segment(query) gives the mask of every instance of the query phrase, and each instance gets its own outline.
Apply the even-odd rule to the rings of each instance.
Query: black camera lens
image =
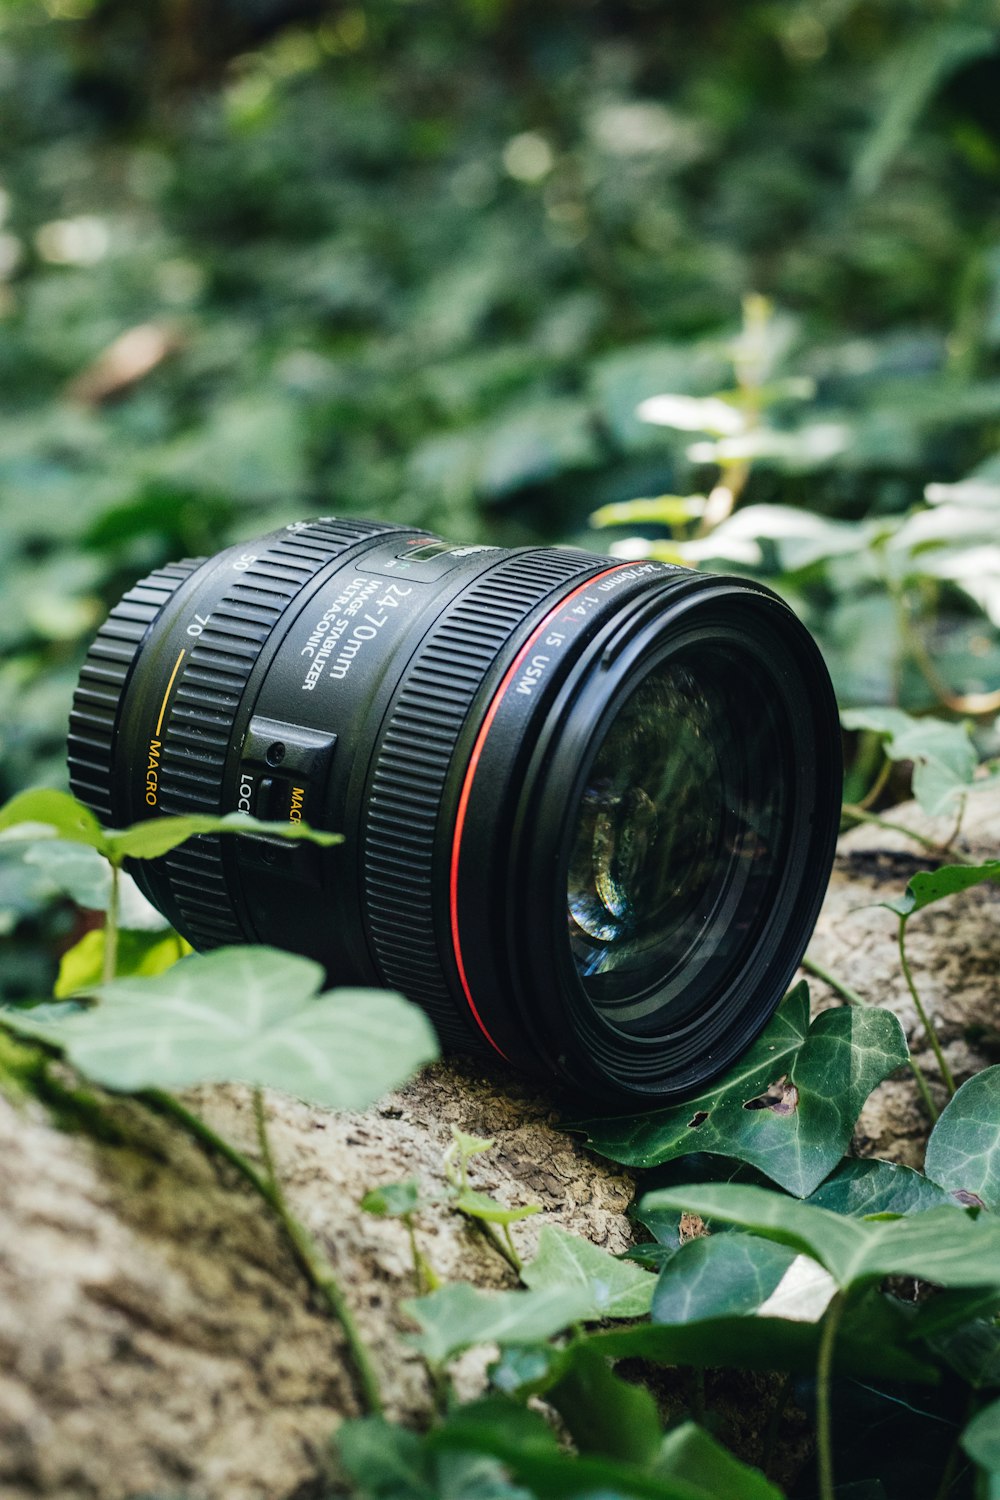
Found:
[[[373,522],[324,517],[154,572],[125,595],[97,636],[82,670],[70,720],[69,757],[72,790],[112,827],[159,814],[238,811],[342,832],[345,842],[330,850],[258,836],[199,838],[132,872],[152,901],[198,949],[242,941],[271,943],[320,959],[334,983],[400,988],[426,1009],[447,1046],[501,1056],[525,1070],[619,1105],[682,1098],[731,1063],[762,1028],[780,999],[809,939],[831,867],[840,806],[839,724],[830,682],[815,643],[790,609],[763,585],[652,562],[619,562],[573,549],[457,546],[426,533]]]

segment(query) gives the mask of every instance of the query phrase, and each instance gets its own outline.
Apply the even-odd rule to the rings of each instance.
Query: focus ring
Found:
[[[287,529],[243,567],[215,606],[185,665],[164,732],[160,776],[160,806],[166,813],[221,812],[225,768],[243,695],[258,658],[294,597],[324,568],[361,540],[398,528],[382,523],[328,518]],[[161,864],[188,936],[198,948],[209,948],[247,938],[234,912],[219,836],[203,834],[165,855]]]
[[[535,550],[514,555],[469,586],[429,634],[403,679],[383,735],[370,786],[363,854],[367,923],[376,957],[387,984],[402,989],[429,1013],[444,1042],[467,1047],[483,1038],[460,1018],[443,969],[433,922],[433,856],[443,794],[455,746],[484,678],[519,625],[555,588],[598,568],[605,560],[558,550]]]
[[[123,697],[134,664],[147,631],[178,587],[200,566],[204,559],[187,559],[154,571],[125,594],[98,633],[87,654],[73,698],[67,746],[70,785],[73,794],[85,803],[105,824],[113,823],[113,746]]]

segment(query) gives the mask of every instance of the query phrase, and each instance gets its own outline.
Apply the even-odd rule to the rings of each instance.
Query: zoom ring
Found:
[[[67,748],[70,784],[73,794],[86,804],[105,825],[113,823],[113,748],[122,700],[135,661],[149,628],[178,587],[205,561],[199,558],[173,563],[151,573],[128,591],[112,610],[87,653],[72,703]]]
[[[263,648],[292,600],[321,570],[361,540],[396,528],[382,523],[327,518],[288,529],[243,567],[214,608],[185,663],[164,733],[160,777],[160,805],[163,813],[221,813],[225,770],[236,719],[250,677]],[[161,862],[188,938],[200,949],[243,941],[247,937],[234,912],[219,836],[201,835],[167,854]]]
[[[484,1046],[481,1035],[458,1013],[442,965],[433,919],[434,851],[444,790],[455,746],[485,677],[514,632],[534,608],[559,585],[594,570],[601,559],[554,550],[518,553],[472,584],[426,638],[404,678],[381,743],[370,786],[363,859],[368,928],[381,972],[389,985],[400,988],[429,1013],[444,1043],[464,1047]]]

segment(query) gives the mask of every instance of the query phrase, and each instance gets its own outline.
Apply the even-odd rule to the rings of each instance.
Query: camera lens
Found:
[[[619,1105],[684,1096],[726,1067],[757,1034],[779,1001],[810,936],[831,866],[840,806],[839,724],[829,679],[812,638],[784,603],[760,584],[651,562],[620,562],[572,549],[462,546],[387,524],[329,517],[295,524],[248,544],[157,570],[125,595],[97,636],[82,671],[70,721],[69,768],[74,792],[112,827],[159,814],[233,810],[340,831],[345,842],[330,850],[258,836],[203,836],[132,871],[148,896],[198,949],[247,940],[272,943],[319,958],[335,983],[398,987],[427,1010],[447,1046],[499,1055],[526,1070]]]

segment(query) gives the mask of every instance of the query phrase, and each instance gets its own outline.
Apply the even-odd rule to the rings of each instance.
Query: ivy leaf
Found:
[[[106,854],[115,861],[124,858],[155,859],[198,834],[225,834],[254,835],[306,841],[327,847],[340,843],[343,836],[312,829],[305,823],[262,821],[240,812],[231,812],[220,816],[208,815],[188,815],[180,817],[163,817],[141,821],[122,831],[108,831],[104,834]]]
[[[540,1232],[537,1256],[523,1270],[522,1279],[528,1287],[537,1290],[574,1289],[585,1312],[583,1316],[590,1320],[643,1317],[649,1312],[656,1279],[641,1267],[617,1258],[586,1240],[550,1225],[543,1225]]]
[[[118,974],[131,977],[147,977],[162,973],[191,952],[191,946],[178,934],[170,930],[147,932],[124,931],[120,934],[117,952]],[[62,956],[53,993],[56,999],[65,999],[77,993],[92,993],[99,984],[103,973],[105,934],[103,928],[89,931]]]
[[[637,1116],[571,1122],[567,1128],[583,1131],[594,1151],[632,1167],[651,1167],[694,1151],[734,1157],[753,1165],[792,1194],[805,1197],[819,1185],[844,1154],[861,1107],[873,1088],[908,1058],[903,1026],[890,1011],[873,1007],[825,1010],[810,1026],[808,987],[802,982],[791,991],[757,1042],[723,1078],[690,1102]]]
[[[452,1283],[422,1298],[402,1303],[403,1310],[419,1324],[422,1331],[410,1340],[431,1364],[440,1365],[470,1346],[483,1343],[528,1344],[544,1340],[589,1317],[589,1298],[578,1288],[552,1287],[523,1291],[483,1291],[467,1283]]]
[[[603,1456],[574,1456],[561,1452],[540,1414],[496,1397],[456,1408],[442,1427],[431,1433],[426,1441],[431,1448],[489,1453],[501,1461],[517,1479],[548,1500],[575,1500],[584,1496],[614,1496],[616,1500],[700,1500],[773,1500],[780,1500],[780,1493],[758,1470],[747,1467],[718,1446],[708,1435],[695,1428],[690,1435],[683,1427],[667,1442],[653,1467]]]
[[[22,852],[24,861],[42,870],[55,887],[84,909],[106,912],[110,903],[112,879],[109,863],[96,848],[53,839],[34,843]],[[119,895],[118,924],[120,929],[149,932],[162,932],[169,927],[168,921],[144,896],[130,875],[123,871],[119,875]]]
[[[466,1187],[454,1201],[454,1207],[467,1216],[495,1224],[508,1225],[541,1212],[541,1205],[531,1204],[513,1208],[508,1207],[485,1193]]]
[[[1000,880],[1000,860],[991,860],[979,865],[944,865],[933,871],[920,872],[910,878],[903,896],[880,904],[905,919],[940,900],[984,882]]]
[[[579,1339],[568,1347],[560,1376],[545,1392],[545,1400],[559,1412],[578,1450],[582,1453],[599,1453],[645,1466],[651,1463],[661,1446],[662,1432],[657,1402],[647,1389],[622,1379],[585,1339]]]
[[[805,1200],[811,1204],[845,1216],[862,1217],[878,1214],[904,1215],[954,1203],[952,1196],[935,1182],[911,1168],[892,1162],[876,1159],[847,1159]]]
[[[938,816],[948,811],[955,798],[971,784],[978,762],[976,751],[970,739],[968,726],[930,717],[917,719],[896,708],[876,707],[843,711],[840,717],[846,729],[873,731],[882,738],[886,755],[893,761],[913,761],[913,793],[924,812],[931,816]]]
[[[680,1207],[709,1218],[737,1225],[808,1255],[825,1268],[844,1291],[857,1288],[892,1275],[910,1276],[946,1287],[1000,1287],[1000,1223],[985,1216],[974,1217],[956,1207],[935,1209],[906,1218],[851,1219],[758,1187],[724,1184],[695,1187],[659,1190],[648,1196],[653,1207]]]
[[[776,1500],[780,1493],[758,1470],[749,1468],[738,1460],[725,1448],[692,1422],[686,1422],[665,1436],[654,1469],[657,1474],[668,1474],[704,1488],[707,1494],[718,1496],[743,1496],[757,1500]]]
[[[200,1082],[238,1081],[280,1089],[306,1100],[335,1108],[362,1108],[437,1054],[435,1037],[423,1012],[400,997],[377,990],[341,990],[318,995],[324,972],[314,961],[262,947],[246,946],[183,959],[165,973],[150,979],[123,979],[97,989],[102,1003],[84,1012],[73,1006],[61,1020],[32,1021],[30,1014],[5,1013],[5,1023],[59,1045],[77,1068],[99,1083],[121,1091],[187,1087]]]
[[[656,1284],[651,1311],[655,1323],[675,1324],[746,1315],[755,1312],[774,1292],[797,1257],[794,1250],[745,1234],[726,1234],[700,1237],[681,1246],[662,1271]]]
[[[979,1412],[967,1426],[961,1436],[961,1444],[967,1454],[992,1477],[1000,1476],[1000,1398]]]
[[[197,815],[145,819],[124,830],[104,830],[90,810],[67,793],[49,789],[38,789],[18,794],[0,810],[0,837],[6,842],[31,842],[45,837],[92,847],[115,864],[126,858],[155,859],[197,834],[247,834],[313,842],[325,847],[342,842],[341,835],[314,830],[304,823],[262,821],[236,811],[220,815]]]
[[[359,1204],[362,1210],[375,1216],[404,1218],[420,1210],[427,1201],[422,1194],[420,1183],[414,1179],[385,1184],[366,1193]]]
[[[597,1351],[612,1359],[639,1358],[666,1365],[691,1365],[698,1368],[732,1367],[761,1370],[781,1370],[814,1376],[821,1325],[820,1320],[772,1316],[764,1311],[766,1304],[753,1315],[720,1317],[675,1324],[637,1323],[620,1329],[600,1330],[587,1335]],[[910,1344],[912,1318],[909,1311],[876,1291],[862,1292],[846,1307],[837,1337],[834,1359],[836,1372],[871,1379],[907,1380],[932,1385],[940,1379],[937,1365]]]
[[[972,1077],[960,1087],[941,1114],[928,1143],[925,1161],[926,1175],[964,1203],[978,1202],[990,1210],[1000,1211],[1000,1065],[994,1065]]]
[[[0,833],[6,841],[31,841],[41,838],[59,838],[71,843],[87,845],[104,853],[104,836],[99,822],[90,810],[67,793],[57,790],[43,788],[21,792],[0,808]]]

